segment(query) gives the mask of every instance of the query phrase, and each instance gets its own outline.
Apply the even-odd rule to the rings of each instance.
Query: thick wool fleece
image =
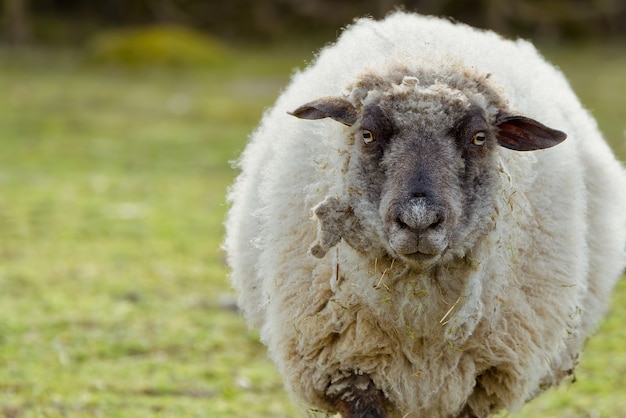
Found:
[[[340,389],[342,377],[355,373],[368,374],[393,406],[392,417],[454,417],[469,409],[477,416],[485,417],[501,409],[517,410],[530,398],[572,373],[585,338],[593,331],[606,309],[609,293],[626,266],[626,174],[602,138],[592,117],[584,110],[561,73],[545,62],[528,42],[504,40],[497,35],[439,19],[398,12],[381,21],[359,19],[342,34],[336,44],[323,49],[312,66],[297,74],[271,110],[267,111],[240,160],[241,173],[231,190],[225,247],[241,309],[251,326],[258,328],[291,393],[307,407],[333,411],[327,397]],[[490,232],[477,238],[470,250],[426,272],[417,272],[401,262],[355,249],[335,231],[323,228],[324,220],[330,225],[354,207],[346,206],[346,177],[351,155],[349,128],[331,120],[303,121],[286,114],[303,104],[324,96],[347,96],[362,73],[391,74],[399,61],[410,70],[446,74],[453,70],[487,75],[509,108],[566,132],[569,138],[555,148],[533,152],[517,152],[499,147],[497,153],[499,192],[489,216],[494,216]],[[359,227],[380,230],[380,219],[372,217]]]

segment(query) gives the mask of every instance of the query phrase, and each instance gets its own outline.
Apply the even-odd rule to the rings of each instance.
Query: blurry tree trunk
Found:
[[[17,45],[26,42],[30,37],[30,27],[28,21],[28,0],[4,0],[4,16],[5,30],[4,37],[10,44]]]

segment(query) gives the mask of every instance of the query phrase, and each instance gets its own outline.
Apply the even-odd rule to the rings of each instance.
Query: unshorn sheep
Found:
[[[294,75],[291,83],[262,120],[240,160],[241,173],[231,190],[225,247],[241,309],[250,325],[258,329],[291,394],[308,408],[355,417],[487,417],[502,409],[517,410],[527,401],[573,373],[583,343],[606,311],[609,295],[626,264],[626,174],[560,72],[546,62],[527,41],[507,41],[497,35],[440,19],[398,12],[381,21],[358,19],[304,71]]]

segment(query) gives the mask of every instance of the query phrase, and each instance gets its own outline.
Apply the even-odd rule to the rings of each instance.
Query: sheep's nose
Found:
[[[445,208],[423,197],[416,197],[396,206],[392,211],[392,216],[388,219],[392,222],[388,225],[389,245],[399,254],[406,255],[419,254],[432,256],[441,253],[447,246],[448,242],[445,224]]]
[[[418,197],[410,200],[402,206],[396,217],[396,223],[402,228],[407,228],[418,234],[430,229],[438,226],[444,221],[445,217],[443,208],[428,201],[428,199],[422,197]]]

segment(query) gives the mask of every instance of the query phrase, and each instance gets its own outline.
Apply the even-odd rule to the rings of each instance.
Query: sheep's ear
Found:
[[[300,118],[314,120],[328,117],[334,120],[349,126],[353,125],[357,118],[357,112],[354,106],[348,101],[342,98],[336,97],[324,97],[303,105],[288,114]]]
[[[507,114],[499,114],[496,123],[499,131],[497,137],[499,144],[504,147],[514,150],[521,151],[528,151],[549,148],[558,144],[565,140],[566,136],[564,132],[550,128],[533,119],[523,116]]]

